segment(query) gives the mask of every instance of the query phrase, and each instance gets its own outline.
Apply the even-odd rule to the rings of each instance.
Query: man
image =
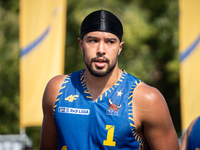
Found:
[[[83,21],[81,27],[81,38],[77,38],[80,48],[84,55],[85,69],[73,73],[68,75],[55,76],[48,84],[44,93],[43,104],[44,117],[43,121],[42,130],[40,150],[52,150],[56,149],[63,150],[116,150],[120,149],[127,150],[141,150],[145,149],[164,150],[175,150],[179,149],[177,136],[171,119],[167,105],[164,98],[158,90],[145,84],[139,79],[118,68],[118,56],[122,49],[124,42],[122,41],[123,29],[121,22],[115,15],[110,12],[103,10],[98,10],[88,15]]]
[[[185,133],[182,140],[180,150],[200,150],[200,117],[198,117],[193,120],[188,128]]]

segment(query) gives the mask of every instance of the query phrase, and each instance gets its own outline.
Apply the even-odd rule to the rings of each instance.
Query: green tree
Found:
[[[0,115],[0,123],[0,134],[10,134],[19,133],[19,50],[18,17],[18,2],[12,1],[1,1],[0,4],[0,59]]]
[[[176,130],[179,136],[181,135],[180,106],[180,102],[179,79],[179,64],[178,41],[178,1],[172,1],[174,0],[166,1],[158,1],[154,0],[146,4],[146,2],[141,0],[141,6],[150,11],[151,16],[150,16],[149,20],[151,24],[156,30],[155,34],[147,39],[145,43],[151,47],[150,53],[151,53],[152,60],[154,67],[154,71],[149,74],[153,79],[147,81],[152,85],[158,88],[165,97],[169,107],[172,117]]]

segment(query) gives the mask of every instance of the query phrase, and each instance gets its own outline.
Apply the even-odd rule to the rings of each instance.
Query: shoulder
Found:
[[[189,137],[191,133],[195,123],[196,123],[199,118],[200,117],[198,117],[194,119],[190,124],[188,128],[185,133],[185,136]],[[199,123],[200,123],[200,122],[199,121]]]
[[[61,86],[61,85],[64,80],[68,75],[58,75],[56,76],[51,79],[50,80],[47,85],[47,87],[51,87],[49,88],[54,87]]]
[[[46,106],[50,106],[48,107],[52,108],[56,100],[56,98],[58,94],[63,82],[68,75],[59,75],[54,77],[48,82],[48,83],[45,90],[43,97],[43,109]]]
[[[154,87],[148,85],[142,82],[138,84],[135,89],[133,93],[133,100],[137,102],[140,102],[144,103],[150,107],[153,105],[151,104],[162,104],[162,103],[166,104],[165,100],[163,96],[160,92],[159,90]]]
[[[199,118],[200,117],[198,117],[194,119],[189,126],[187,130],[187,133],[189,137],[190,135],[195,123],[196,123]],[[200,123],[200,122],[199,121],[199,123]]]
[[[186,131],[184,136],[185,136],[189,137],[195,124],[196,122],[197,124],[197,119],[198,121],[200,117],[198,117],[194,119],[190,124],[187,130]],[[199,121],[198,123],[200,123]]]
[[[148,85],[144,83],[139,83],[134,92],[133,93],[133,111],[136,128],[142,128],[142,132],[144,137],[147,141],[151,149],[167,149],[177,149],[179,148],[178,144],[178,140],[173,124],[168,108],[167,104],[162,94],[155,88]]]
[[[181,142],[180,150],[185,150],[187,147],[188,140],[194,125],[197,121],[199,118],[200,117],[198,117],[194,119],[190,124],[188,128],[184,134],[184,135]]]
[[[55,92],[59,89],[60,89],[61,86],[64,80],[67,76],[68,75],[60,75],[53,77],[48,83],[45,90],[45,94],[47,92],[48,93],[49,92],[53,94]]]
[[[163,96],[160,92],[159,90],[154,87],[148,85],[142,82],[138,84],[133,93],[133,109],[135,112],[141,123],[146,122],[153,123],[160,122],[161,118],[165,117],[169,117],[169,112],[167,104]]]

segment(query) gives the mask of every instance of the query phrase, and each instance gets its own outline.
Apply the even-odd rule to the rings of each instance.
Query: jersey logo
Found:
[[[59,107],[58,110],[59,113],[65,113],[72,114],[85,115],[89,115],[90,114],[90,110],[88,109],[73,108],[69,107]]]
[[[79,97],[79,95],[71,95],[66,98],[64,99],[67,100],[70,102],[74,102],[72,101],[76,100],[77,97]]]
[[[118,106],[112,102],[114,100],[112,99],[107,100],[109,101],[109,105],[108,103],[109,107],[106,113],[108,115],[116,115],[117,117],[118,113],[118,109],[122,107],[121,103],[119,106]]]

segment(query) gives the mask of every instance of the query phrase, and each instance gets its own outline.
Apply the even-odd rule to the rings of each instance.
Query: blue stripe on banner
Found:
[[[32,43],[30,44],[26,47],[21,49],[20,57],[24,56],[25,55],[35,48],[35,47],[41,43],[45,38],[45,36],[46,38],[51,28],[50,26],[48,27],[47,28],[43,34]]]
[[[20,57],[22,57],[28,53],[32,50],[44,40],[47,36],[51,29],[51,26],[53,25],[49,25],[42,35],[38,38],[32,43],[30,44],[26,47],[21,49],[20,53]],[[52,19],[56,18],[57,14],[61,11],[61,7],[59,6],[55,8],[53,12],[51,18],[52,16]]]
[[[195,49],[199,43],[200,41],[200,34],[199,36],[195,42],[187,49],[182,53],[180,55],[180,62],[184,61]]]

